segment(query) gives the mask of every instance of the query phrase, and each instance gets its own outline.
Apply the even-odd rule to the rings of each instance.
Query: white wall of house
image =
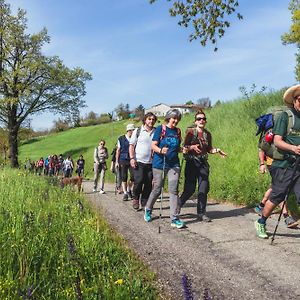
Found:
[[[159,117],[164,116],[165,116],[166,113],[170,108],[171,107],[165,104],[161,103],[156,105],[155,105],[147,109],[145,109],[145,114],[149,112],[151,112],[155,114],[155,115]]]

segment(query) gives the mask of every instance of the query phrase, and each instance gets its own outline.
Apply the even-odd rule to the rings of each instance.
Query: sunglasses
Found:
[[[200,120],[206,121],[207,120],[206,117],[199,117],[194,120],[198,121],[202,121]]]

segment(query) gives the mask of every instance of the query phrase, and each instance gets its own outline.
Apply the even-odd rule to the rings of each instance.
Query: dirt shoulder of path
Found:
[[[270,240],[261,240],[256,237],[254,225],[257,216],[252,210],[227,204],[210,203],[207,208],[208,214],[213,220],[209,223],[200,222],[196,218],[196,201],[189,200],[179,216],[187,223],[187,228],[179,230],[170,226],[169,209],[169,202],[167,198],[162,202],[163,210],[161,223],[158,217],[160,204],[156,203],[153,212],[153,221],[147,224],[143,218],[143,211],[134,211],[131,201],[122,201],[122,195],[114,195],[114,185],[106,184],[106,194],[92,193],[92,182],[85,181],[84,186],[85,195],[95,209],[100,210],[102,214],[116,231],[120,233],[141,259],[145,261],[158,276],[158,281],[165,295],[170,295],[170,299],[183,299],[182,277],[185,273],[191,281],[195,299],[203,299],[204,290],[208,289],[212,299],[300,299],[300,264],[299,229],[287,229],[283,221],[280,222],[274,243],[270,246]],[[273,233],[279,215],[274,215],[268,220],[267,227],[269,234]],[[157,232],[160,225],[161,233]]]

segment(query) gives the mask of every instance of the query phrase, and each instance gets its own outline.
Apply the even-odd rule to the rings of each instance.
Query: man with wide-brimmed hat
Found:
[[[289,117],[286,111],[282,112],[276,121],[273,128],[274,140],[275,146],[285,154],[283,160],[274,159],[270,169],[270,173],[272,178],[272,191],[269,200],[267,201],[263,210],[261,218],[255,222],[255,226],[258,237],[263,238],[268,238],[266,231],[266,220],[271,214],[274,208],[285,199],[290,186],[292,187],[296,195],[298,203],[300,204],[300,167],[295,165],[296,156],[300,155],[300,85],[295,85],[286,90],[283,96],[284,103],[290,109],[293,114],[293,126],[290,131],[288,129]]]

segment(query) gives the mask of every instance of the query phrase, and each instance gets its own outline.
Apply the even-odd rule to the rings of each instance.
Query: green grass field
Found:
[[[95,212],[91,210],[83,197],[68,187],[62,190],[55,185],[55,179],[35,176],[19,170],[9,170],[3,169],[0,175],[0,254],[0,299],[62,299],[158,299],[158,294],[154,286],[154,274],[149,272],[146,268],[128,248],[125,243]]]
[[[262,175],[258,173],[258,151],[257,147],[258,137],[255,136],[256,130],[255,119],[262,114],[271,106],[283,104],[282,99],[282,91],[255,94],[249,99],[238,99],[235,101],[221,104],[211,109],[206,111],[208,121],[207,128],[212,133],[213,141],[213,146],[220,148],[228,154],[227,159],[222,159],[217,155],[210,155],[209,162],[211,167],[210,184],[210,192],[209,196],[219,201],[225,201],[252,206],[260,201],[264,192],[267,188],[270,182],[270,175]],[[86,177],[92,177],[93,150],[98,143],[99,139],[104,139],[110,153],[119,135],[124,134],[126,125],[133,121],[127,120],[118,122],[83,128],[78,128],[25,143],[20,148],[20,161],[24,161],[27,156],[35,160],[42,156],[63,153],[64,155],[71,154],[75,160],[82,153],[87,161],[86,172]],[[193,123],[193,115],[185,115],[179,125],[184,134],[187,127]],[[108,170],[106,180],[113,182],[112,174]]]

